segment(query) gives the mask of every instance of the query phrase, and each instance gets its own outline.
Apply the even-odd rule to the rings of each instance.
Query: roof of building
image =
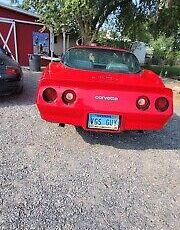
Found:
[[[36,14],[20,8],[13,6],[8,5],[3,3],[0,3],[0,7],[14,11],[22,14],[28,15],[34,17],[39,18],[39,15]]]

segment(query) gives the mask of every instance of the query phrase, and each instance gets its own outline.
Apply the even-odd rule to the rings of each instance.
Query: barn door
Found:
[[[8,33],[5,35],[3,35],[1,30],[0,28],[0,42],[1,40],[3,44],[3,48],[6,48],[12,55],[13,59],[17,61],[18,63],[18,58],[17,45],[16,28],[16,26],[15,21],[9,20],[4,18],[0,18],[0,25],[4,24],[5,26],[9,25],[8,29]],[[10,47],[9,43],[11,35],[13,38],[13,42],[15,53],[14,55],[14,51],[11,50]],[[1,25],[0,27],[1,28]]]

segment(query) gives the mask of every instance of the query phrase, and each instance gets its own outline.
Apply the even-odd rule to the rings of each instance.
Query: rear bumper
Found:
[[[23,81],[21,77],[20,79],[18,78],[13,80],[12,81],[8,79],[1,79],[0,82],[0,95],[9,95],[15,93],[22,88],[23,84]]]
[[[162,112],[150,113],[142,111],[141,111],[134,113],[121,113],[121,111],[115,112],[107,113],[107,111],[89,111],[81,108],[81,109],[62,108],[51,106],[41,105],[37,104],[39,110],[42,118],[43,119],[50,122],[70,124],[75,126],[79,126],[86,130],[90,131],[109,132],[116,133],[127,130],[158,130],[163,128],[170,119],[172,117],[173,111],[169,109],[167,112]],[[89,129],[88,126],[88,114],[91,113],[108,114],[115,115],[119,115],[120,117],[120,125],[119,130],[115,131],[108,130],[94,129]]]

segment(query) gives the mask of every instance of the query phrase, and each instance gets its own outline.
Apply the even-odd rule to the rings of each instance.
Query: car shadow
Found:
[[[21,105],[30,105],[35,104],[36,92],[38,84],[39,79],[40,77],[40,73],[35,73],[30,71],[26,71],[24,74],[23,85],[23,90],[21,94],[16,94],[4,96],[0,96],[0,107],[5,107]]]
[[[118,149],[123,149],[142,150],[151,149],[178,150],[180,149],[180,118],[179,116],[175,114],[172,119],[165,128],[159,131],[145,131],[144,133],[140,133],[136,131],[128,131],[117,134],[110,134],[93,132],[89,132],[85,131],[81,128],[76,128],[77,132],[81,135],[85,142],[86,142],[92,145],[96,145],[95,144],[111,146]]]

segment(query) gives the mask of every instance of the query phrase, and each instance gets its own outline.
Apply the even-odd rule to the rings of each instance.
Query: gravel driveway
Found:
[[[32,74],[26,71],[25,76],[25,85],[23,94],[18,96],[0,97],[0,209],[1,213],[0,226],[1,230],[22,229],[33,229],[52,230],[61,229],[65,230],[78,229],[107,229],[134,230],[139,229],[180,230],[180,105],[176,109],[176,113],[170,123],[161,131],[142,134],[135,132],[129,132],[116,135],[88,133],[70,126],[61,129],[57,124],[52,124],[41,120],[34,103],[37,83],[39,74]]]

